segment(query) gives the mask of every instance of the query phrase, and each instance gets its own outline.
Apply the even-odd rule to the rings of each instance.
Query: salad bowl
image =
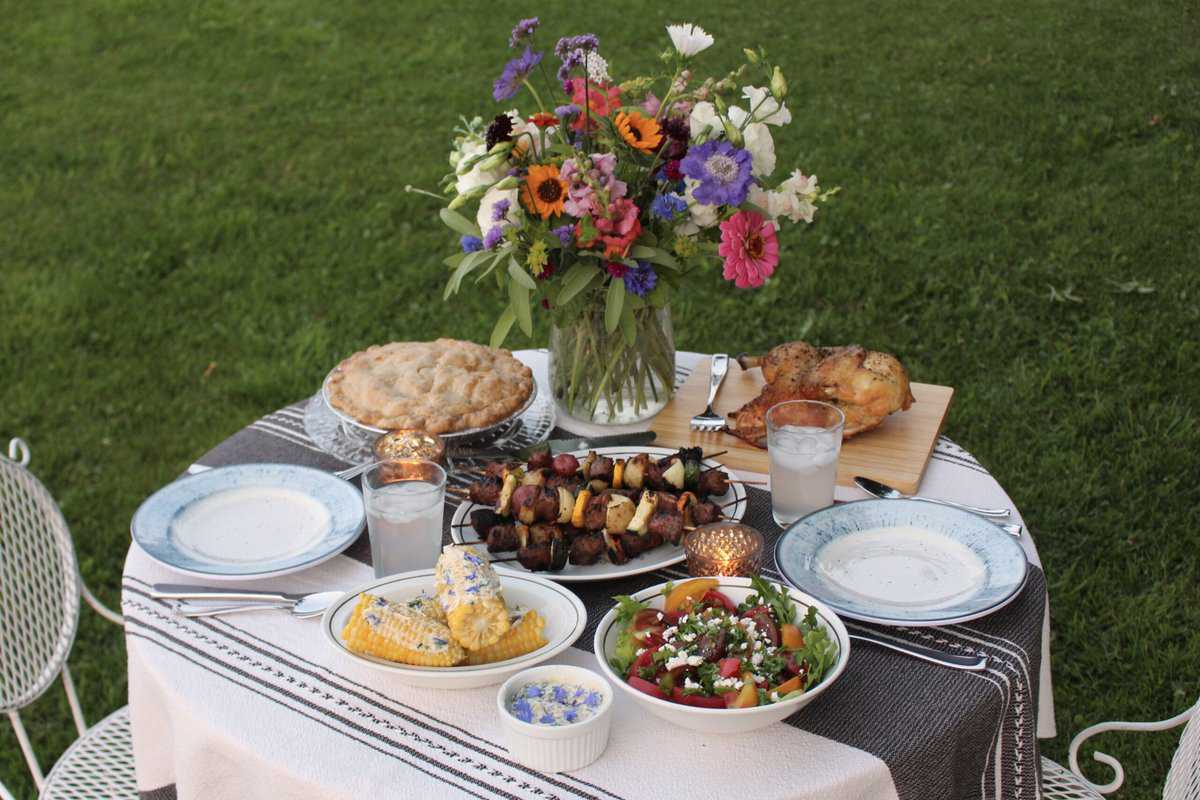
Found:
[[[812,702],[839,678],[849,660],[850,642],[846,628],[835,612],[825,604],[796,589],[782,585],[773,588],[785,593],[793,604],[799,619],[812,610],[816,626],[823,630],[833,648],[829,662],[819,682],[802,692],[793,692],[772,703],[747,707],[698,707],[653,696],[627,683],[627,675],[619,674],[611,662],[622,644],[621,637],[625,626],[620,604],[612,609],[600,620],[594,636],[594,649],[601,673],[645,710],[662,719],[684,728],[714,734],[738,733],[759,729],[783,720]],[[717,591],[736,604],[741,604],[757,593],[749,577],[715,577]],[[641,602],[653,609],[663,610],[667,601],[666,593],[675,585],[669,582],[650,587],[631,596],[632,600]]]

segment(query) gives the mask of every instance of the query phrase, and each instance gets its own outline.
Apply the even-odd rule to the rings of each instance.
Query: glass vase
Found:
[[[650,419],[666,405],[674,393],[675,353],[669,305],[657,309],[647,305],[632,311],[632,324],[609,333],[605,326],[605,307],[601,301],[584,304],[582,313],[574,315],[569,323],[551,325],[549,345],[549,376],[559,412],[579,421],[604,425],[625,425]]]

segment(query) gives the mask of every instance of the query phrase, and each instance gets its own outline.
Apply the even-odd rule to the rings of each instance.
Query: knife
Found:
[[[654,431],[641,432],[591,437],[561,439],[553,439],[513,451],[490,450],[465,453],[460,457],[483,459],[492,458],[514,458],[527,461],[534,453],[547,450],[553,455],[570,452],[610,446],[626,446],[645,445],[654,441],[657,435]]]

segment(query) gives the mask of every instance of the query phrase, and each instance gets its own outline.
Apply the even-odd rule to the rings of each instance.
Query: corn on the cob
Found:
[[[448,545],[439,557],[435,570],[438,601],[445,613],[448,627],[458,643],[468,650],[476,650],[494,643],[510,629],[508,610],[502,597],[499,579],[487,559],[474,547]]]
[[[418,666],[450,667],[460,663],[466,658],[465,650],[453,639],[447,626],[404,604],[392,602],[384,598],[363,592],[340,636],[352,652]]]
[[[475,665],[491,663],[505,660],[529,653],[545,645],[546,641],[543,635],[545,620],[535,610],[530,610],[516,621],[509,630],[494,644],[472,651],[467,651],[468,665]]]
[[[424,594],[421,594],[406,603],[408,607],[429,618],[444,624],[446,623],[446,617],[436,597]]]

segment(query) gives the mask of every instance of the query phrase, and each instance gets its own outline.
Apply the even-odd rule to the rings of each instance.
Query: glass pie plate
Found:
[[[554,402],[535,379],[535,388],[524,405],[506,418],[487,426],[440,434],[446,445],[448,455],[453,456],[465,449],[487,445],[504,449],[518,449],[546,440],[555,424]],[[354,465],[374,460],[373,443],[388,430],[364,424],[336,408],[329,402],[328,388],[331,372],[324,380],[320,391],[309,400],[305,408],[304,422],[306,432],[322,450]]]

